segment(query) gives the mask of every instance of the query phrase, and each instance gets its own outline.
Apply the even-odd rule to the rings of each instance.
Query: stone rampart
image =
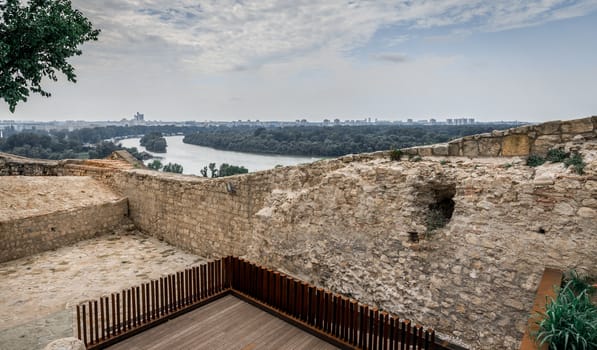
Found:
[[[501,131],[494,131],[490,133],[468,136],[442,144],[409,148],[404,150],[408,155],[431,156],[454,156],[477,157],[498,157],[527,156],[531,154],[545,156],[548,150],[564,143],[575,140],[588,140],[597,139],[597,116],[567,121],[555,121],[534,125],[528,125]]]
[[[342,158],[218,179],[160,173],[147,170],[117,170],[83,163],[64,163],[58,171],[60,175],[90,176],[108,185],[129,201],[130,217],[138,228],[149,234],[205,257],[238,255],[290,274],[433,327],[448,336],[459,338],[474,349],[516,349],[522,336],[539,279],[546,266],[564,269],[575,268],[596,274],[597,252],[597,144],[586,130],[575,126],[595,117],[583,121],[559,122],[551,126],[559,133],[558,143],[580,134],[584,140],[578,148],[586,163],[583,176],[557,162],[531,168],[511,158],[469,159],[465,157],[392,162],[385,152],[346,156]],[[503,155],[512,135],[525,135],[530,153],[536,150],[541,130],[547,130],[547,125],[527,127],[527,133],[502,132],[494,137],[501,143],[497,155]],[[452,200],[455,209],[446,227],[428,233],[430,210],[434,205]],[[457,142],[460,156],[466,140],[481,141],[472,137]]]
[[[0,263],[38,253],[43,251],[55,249],[103,234],[113,232],[115,228],[121,225],[127,214],[127,201],[125,197],[116,201],[76,208],[69,210],[52,212],[41,215],[24,217],[0,221]]]
[[[205,257],[238,255],[399,314],[458,338],[474,348],[487,349],[515,349],[522,336],[537,284],[545,266],[595,272],[597,244],[595,223],[597,218],[597,146],[592,142],[582,152],[587,162],[584,175],[577,175],[560,163],[531,168],[519,163],[495,162],[484,163],[461,158],[447,164],[434,160],[392,162],[386,157],[350,157],[220,179],[210,179],[137,170],[121,172],[102,172],[95,175],[76,165],[69,165],[64,169],[96,176],[129,199],[130,216],[138,227],[149,234]],[[426,218],[431,204],[450,197],[456,204],[448,226],[426,236]],[[418,242],[412,241],[413,233],[418,236]]]

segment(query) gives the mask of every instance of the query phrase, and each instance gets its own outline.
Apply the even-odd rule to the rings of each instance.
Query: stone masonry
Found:
[[[423,161],[389,161],[388,152],[346,156],[336,159],[224,178],[212,179],[131,169],[123,170],[72,161],[59,164],[55,169],[57,175],[91,176],[128,199],[130,218],[141,231],[205,257],[238,255],[379,307],[438,330],[445,336],[459,339],[473,349],[515,349],[521,339],[540,276],[546,266],[597,273],[597,164],[596,117],[573,121],[549,123],[467,138],[444,145],[417,148],[405,152],[423,156]],[[579,151],[586,163],[584,175],[580,175],[558,163],[548,163],[536,168],[527,167],[523,156],[538,152],[540,144],[545,150],[556,147]],[[431,205],[445,199],[454,200],[454,213],[445,228],[428,233],[426,219]],[[479,147],[499,148],[488,154]]]
[[[555,121],[534,125],[527,125],[502,131],[494,131],[490,133],[468,136],[442,144],[404,149],[408,155],[430,156],[459,156],[470,157],[527,156],[531,154],[545,156],[548,150],[555,145],[573,141],[575,137],[588,140],[597,139],[597,116],[567,121]]]
[[[57,248],[112,231],[114,227],[119,226],[126,218],[128,211],[127,199],[117,195],[104,185],[88,177],[36,177],[10,176],[3,177],[0,183],[1,204],[0,209],[0,262],[6,261]]]

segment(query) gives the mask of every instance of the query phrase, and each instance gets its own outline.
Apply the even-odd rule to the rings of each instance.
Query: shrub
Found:
[[[163,166],[163,165],[160,160],[159,160],[156,159],[151,162],[147,164],[147,166],[149,169],[156,170],[160,170]]]
[[[573,166],[574,169],[576,173],[580,175],[584,174],[584,168],[586,164],[584,162],[581,155],[577,153],[575,153],[570,157],[564,160],[564,163],[566,167]]]
[[[547,153],[546,160],[552,162],[562,162],[570,155],[564,151],[560,149],[550,149]]]
[[[390,152],[390,160],[395,161],[400,161],[402,155],[402,151],[398,149],[395,149]]]
[[[580,275],[576,270],[570,270],[565,274],[564,278],[565,282],[570,284],[570,287],[577,295],[584,291],[586,291],[588,295],[593,295],[597,290],[592,286],[592,282],[589,277],[584,275]]]
[[[177,163],[169,163],[165,165],[162,170],[165,172],[178,173],[182,173],[183,171],[183,166]]]
[[[526,164],[531,167],[534,167],[539,166],[545,163],[545,159],[543,157],[536,155],[530,155],[527,159],[527,160]]]
[[[592,304],[586,289],[576,295],[572,286],[573,282],[569,280],[559,292],[558,296],[547,305],[543,320],[539,322],[539,330],[535,336],[541,345],[548,343],[551,349],[565,350],[569,349],[588,350],[597,348],[597,307]]]

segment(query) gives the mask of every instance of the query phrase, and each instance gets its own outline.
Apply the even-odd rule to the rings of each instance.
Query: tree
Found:
[[[164,167],[160,160],[155,159],[147,165],[148,167],[149,168],[153,170],[159,170]]]
[[[183,166],[177,163],[169,163],[165,165],[162,170],[165,172],[178,173],[182,173],[183,171]]]
[[[216,163],[209,163],[209,169],[211,173],[211,177],[214,178],[218,177],[218,169],[216,167]]]
[[[240,174],[248,173],[248,169],[243,166],[240,166],[230,165],[226,163],[222,163],[219,168],[218,175],[218,177],[222,177]]]
[[[63,73],[68,81],[76,82],[76,77],[73,66],[67,62],[68,58],[82,54],[79,45],[91,40],[97,40],[100,30],[94,29],[91,22],[78,10],[73,9],[69,0],[30,0],[23,7],[18,0],[6,0],[0,2],[0,96],[8,103],[10,111],[14,113],[18,101],[26,102],[30,92],[37,93],[47,98],[52,95],[41,88],[41,80],[46,77],[53,81],[57,81],[57,72]]]

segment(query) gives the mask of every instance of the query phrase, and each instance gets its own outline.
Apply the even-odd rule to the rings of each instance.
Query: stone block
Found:
[[[501,138],[493,137],[486,138],[481,138],[478,143],[479,153],[480,156],[495,157],[499,155],[501,148]]]
[[[552,148],[557,144],[561,142],[561,138],[560,135],[544,135],[538,137],[534,142],[532,147],[532,151],[531,153],[539,155],[544,156],[546,155],[548,150]]]
[[[418,155],[421,156],[432,156],[432,148],[431,146],[428,146],[424,147],[419,147],[418,151]]]
[[[535,126],[535,130],[541,135],[545,135],[558,134],[560,129],[561,121],[553,121],[551,122],[543,123]]]
[[[451,156],[459,156],[463,155],[461,153],[460,142],[450,142],[448,145],[448,155]]]
[[[471,140],[469,141],[464,141],[463,144],[462,151],[462,155],[468,157],[477,157],[479,154],[479,149],[477,141]]]
[[[515,135],[509,135],[503,138],[502,147],[502,156],[525,156],[529,154],[530,145],[528,136],[523,134],[519,134]]]
[[[527,134],[531,131],[533,130],[534,126],[530,125],[526,125],[524,126],[523,126],[515,128],[511,128],[510,131],[511,134]]]
[[[436,145],[432,148],[432,152],[434,156],[448,156],[449,154],[448,144],[439,144],[441,145]]]
[[[575,134],[589,132],[593,131],[594,127],[593,123],[591,118],[583,118],[585,119],[580,119],[563,122],[561,125],[561,129],[562,133],[568,133]]]

